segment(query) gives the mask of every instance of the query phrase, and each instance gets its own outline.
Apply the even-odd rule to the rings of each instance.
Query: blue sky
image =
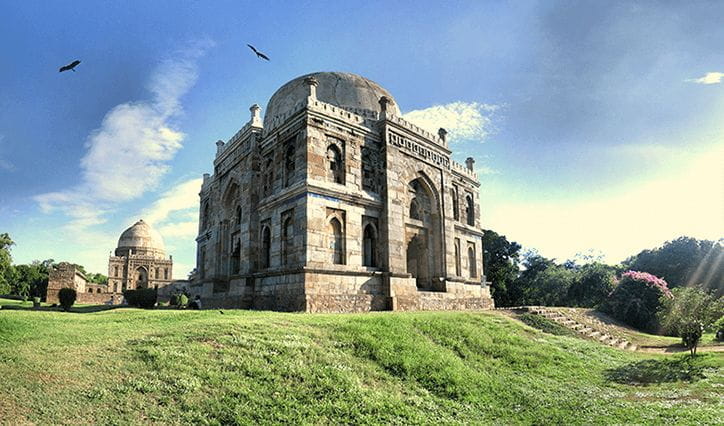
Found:
[[[48,258],[84,263],[91,271],[106,272],[107,254],[114,249],[119,234],[141,216],[155,223],[176,263],[175,278],[183,278],[194,262],[198,178],[211,170],[216,140],[229,138],[248,120],[250,104],[264,106],[275,89],[296,76],[315,71],[346,71],[364,75],[390,90],[406,117],[422,126],[450,128],[455,159],[474,156],[480,177],[483,224],[544,255],[562,260],[592,249],[612,263],[681,235],[713,239],[724,238],[724,20],[723,2],[482,2],[221,2],[100,2],[3,1],[0,5],[0,35],[3,63],[0,69],[0,232],[9,232],[17,244],[12,251],[16,263]],[[250,42],[272,58],[269,63],[257,60],[245,46]],[[58,73],[57,68],[77,58],[82,61],[76,72]]]

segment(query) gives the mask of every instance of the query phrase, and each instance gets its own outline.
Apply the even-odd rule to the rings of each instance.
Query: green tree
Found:
[[[577,272],[558,265],[552,265],[536,274],[534,278],[530,281],[526,299],[527,304],[551,306],[565,306],[567,303],[567,296],[570,288],[577,277]]]
[[[681,237],[672,241],[668,241],[660,247],[650,250],[645,250],[625,261],[624,265],[629,269],[647,272],[662,278],[668,282],[671,288],[696,285],[700,284],[705,289],[712,289],[720,296],[724,294],[724,264],[721,260],[724,255],[724,247],[721,241],[699,240],[688,237]]]
[[[11,247],[14,243],[9,234],[5,233],[0,234],[0,294],[10,294],[12,290],[11,287],[14,281],[15,275],[14,269],[12,263],[12,259],[10,251]]]
[[[524,254],[523,265],[524,269],[514,281],[510,285],[507,292],[510,302],[510,306],[538,304],[539,300],[539,292],[533,288],[541,283],[534,283],[537,276],[549,268],[556,266],[553,260],[544,257],[540,255],[534,250],[530,250]]]
[[[17,277],[16,283],[13,288],[13,294],[28,296],[40,297],[44,296],[47,288],[49,269],[53,263],[53,259],[42,261],[35,260],[30,264],[16,265]]]
[[[694,287],[672,289],[673,298],[663,297],[661,301],[662,307],[658,315],[662,328],[665,333],[677,336],[682,338],[682,342],[690,351],[694,355],[703,332],[714,324],[724,310],[724,297],[717,298],[713,294]]]
[[[491,230],[484,230],[483,240],[483,255],[484,269],[488,280],[492,282],[491,287],[491,292],[497,306],[512,306],[512,301],[508,292],[509,288],[517,277],[519,270],[518,262],[521,246],[515,242],[509,242],[504,235],[500,235]]]
[[[657,313],[661,306],[662,297],[672,298],[671,292],[668,288],[666,281],[646,272],[634,271],[626,271],[622,276],[620,281],[602,307],[603,311],[609,313],[615,318],[636,328],[653,333],[659,331],[657,317]]]
[[[615,268],[611,266],[596,262],[584,265],[577,268],[577,276],[568,291],[567,300],[567,305],[592,308],[597,306],[605,301],[614,288],[615,278]]]
[[[97,284],[106,284],[108,281],[108,277],[103,274],[99,273],[87,273],[85,277],[89,280],[87,281]]]

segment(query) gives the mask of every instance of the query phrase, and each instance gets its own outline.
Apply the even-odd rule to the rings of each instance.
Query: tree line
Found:
[[[44,297],[47,288],[49,272],[57,263],[54,259],[36,260],[28,264],[12,264],[11,248],[15,244],[7,232],[0,235],[0,236],[0,295],[6,295],[26,298],[31,297]],[[88,273],[82,265],[72,264],[83,274],[89,282],[99,284],[106,284],[108,280],[107,276],[99,273]]]
[[[679,336],[694,355],[703,331],[713,330],[719,339],[724,339],[724,248],[721,241],[698,240],[690,237],[682,237],[665,243],[660,247],[643,251],[628,258],[619,265],[607,265],[593,255],[580,259],[568,260],[560,264],[533,251],[521,253],[522,246],[491,230],[485,230],[483,239],[484,266],[496,306],[503,307],[535,305],[595,308],[637,329],[651,333]]]
[[[698,240],[690,237],[682,237],[665,243],[660,247],[642,251],[617,265],[607,265],[593,255],[558,263],[553,259],[545,258],[533,250],[522,253],[522,246],[491,230],[485,230],[483,240],[485,270],[488,281],[492,281],[491,292],[497,306],[544,305],[553,306],[596,307],[605,302],[621,275],[628,270],[646,272],[665,280],[669,289],[684,287],[696,287],[719,296],[724,295],[724,248],[721,241]]]

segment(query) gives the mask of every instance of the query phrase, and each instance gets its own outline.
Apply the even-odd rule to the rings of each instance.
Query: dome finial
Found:
[[[438,134],[444,145],[445,143],[446,145],[446,137],[448,133],[447,130],[441,127],[438,131]]]
[[[309,76],[304,79],[304,83],[308,85],[309,87],[309,92],[308,97],[311,99],[316,100],[316,88],[319,84],[318,80],[313,76]]]

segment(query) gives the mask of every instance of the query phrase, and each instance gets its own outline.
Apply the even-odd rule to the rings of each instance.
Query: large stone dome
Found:
[[[127,229],[121,234],[116,251],[116,256],[127,256],[132,249],[133,254],[146,255],[157,257],[165,257],[165,246],[162,238],[158,232],[151,228],[152,227],[142,220],[140,220]]]
[[[309,92],[308,87],[304,80],[308,77],[315,77],[319,84],[316,89],[316,96],[320,101],[335,105],[345,109],[362,109],[380,112],[379,99],[384,96],[393,101],[392,112],[397,115],[401,115],[399,109],[391,94],[375,82],[355,74],[340,72],[317,72],[298,77],[281,86],[272,96],[268,102],[264,118],[264,128],[270,128],[273,118],[292,111],[295,105],[306,98]]]

